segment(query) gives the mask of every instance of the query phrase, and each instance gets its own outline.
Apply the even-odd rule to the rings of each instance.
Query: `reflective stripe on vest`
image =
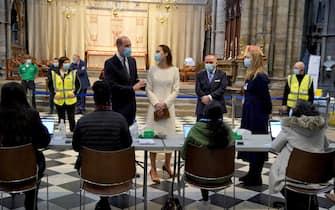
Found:
[[[61,97],[59,100],[54,97],[54,103],[61,106],[65,103],[66,105],[70,105],[75,104],[77,101],[76,95],[75,97],[68,97],[70,93],[74,94],[75,88],[75,87],[76,70],[72,70],[69,74],[65,75],[64,79],[59,75],[52,71],[52,75],[53,85],[55,93],[55,96],[57,95]]]
[[[294,107],[297,100],[299,99],[306,100],[306,101],[309,99],[308,92],[313,80],[309,75],[305,75],[302,80],[299,87],[299,82],[296,75],[289,75],[288,78],[288,85],[290,89],[290,93],[288,94],[287,105],[289,107]]]

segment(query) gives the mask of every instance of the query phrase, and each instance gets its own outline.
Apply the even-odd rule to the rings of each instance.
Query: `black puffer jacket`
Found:
[[[75,151],[79,152],[82,146],[85,146],[93,149],[105,151],[110,151],[123,149],[128,147],[132,145],[132,140],[126,120],[122,115],[113,111],[102,110],[98,110],[82,117],[77,123],[75,130],[74,130],[72,146]],[[78,162],[77,160],[76,169],[78,166]]]

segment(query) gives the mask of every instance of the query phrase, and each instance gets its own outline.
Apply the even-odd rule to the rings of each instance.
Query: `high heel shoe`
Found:
[[[168,173],[170,178],[171,178],[175,175],[174,174],[171,170],[167,170],[166,166],[164,164],[162,167],[162,170],[167,172]]]
[[[151,178],[152,182],[157,183],[155,184],[160,184],[160,180],[158,176],[158,174],[155,178],[152,173],[153,171],[154,170],[150,170],[149,174]]]

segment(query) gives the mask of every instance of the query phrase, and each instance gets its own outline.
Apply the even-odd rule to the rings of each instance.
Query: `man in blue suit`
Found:
[[[85,113],[86,103],[86,98],[85,94],[87,93],[87,90],[90,86],[90,82],[88,76],[86,63],[82,60],[81,60],[79,55],[78,54],[74,54],[73,56],[73,60],[71,65],[71,69],[73,69],[77,70],[77,74],[80,82],[80,88],[78,92],[76,108],[76,114],[81,114]]]
[[[196,77],[196,93],[198,97],[196,109],[197,121],[201,120],[204,117],[203,112],[205,105],[209,104],[212,100],[216,100],[221,104],[222,112],[225,113],[227,112],[224,98],[224,94],[226,87],[228,84],[227,78],[225,72],[220,70],[216,69],[217,63],[217,59],[215,55],[207,55],[205,58],[205,69],[199,72]]]

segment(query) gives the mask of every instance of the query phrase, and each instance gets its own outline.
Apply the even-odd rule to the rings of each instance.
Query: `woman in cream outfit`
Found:
[[[157,66],[151,67],[148,74],[146,90],[149,100],[149,107],[147,117],[147,127],[154,129],[155,134],[167,135],[173,135],[176,133],[175,120],[175,108],[174,103],[179,91],[179,73],[178,69],[172,65],[172,57],[171,52],[168,46],[164,45],[158,45],[155,55],[155,61],[157,62]],[[150,174],[152,181],[156,183],[160,183],[156,167],[156,153],[150,152],[151,167]],[[158,110],[162,110],[164,108],[168,108],[170,115],[169,119],[164,119],[157,121],[154,120],[154,112]],[[172,177],[173,173],[170,166],[171,153],[165,153],[165,163],[162,168]]]

